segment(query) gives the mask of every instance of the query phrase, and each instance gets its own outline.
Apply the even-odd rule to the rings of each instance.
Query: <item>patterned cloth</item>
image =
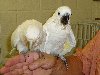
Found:
[[[98,32],[94,38],[90,41],[89,42],[83,49],[77,49],[75,55],[77,56],[82,60],[83,64],[83,73],[86,75],[100,75],[100,31],[98,31]]]

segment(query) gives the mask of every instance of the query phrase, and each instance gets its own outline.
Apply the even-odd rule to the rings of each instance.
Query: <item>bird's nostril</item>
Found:
[[[67,12],[66,15],[69,15]]]

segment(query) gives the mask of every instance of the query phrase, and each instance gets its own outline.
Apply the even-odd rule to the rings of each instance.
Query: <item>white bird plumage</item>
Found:
[[[30,49],[31,50],[35,49],[33,50],[37,50],[42,43],[43,37],[44,37],[43,34],[44,33],[43,30],[42,23],[40,23],[40,22],[33,19],[34,20],[28,20],[24,22],[16,28],[16,30],[12,33],[11,40],[12,48],[18,48],[16,49],[20,52],[18,53],[23,52],[21,53],[25,52],[25,53]],[[28,45],[29,43],[29,47]]]
[[[45,52],[49,54],[56,55],[54,56],[59,56],[62,60],[66,61],[64,57],[64,55],[71,51],[74,46],[75,48],[76,42],[73,32],[71,28],[70,23],[71,10],[70,8],[66,6],[61,6],[63,7],[59,7],[55,12],[52,17],[51,16],[43,26],[44,31],[47,33],[46,40],[43,50]],[[67,22],[68,19],[68,24]],[[65,20],[67,21],[64,21]]]
[[[51,54],[55,56],[59,56],[62,60],[66,61],[66,58],[65,60],[64,55],[71,51],[73,47],[77,46],[76,45],[76,41],[72,30],[70,24],[71,9],[70,8],[66,6],[61,6],[63,7],[59,7],[55,12],[52,17],[49,18],[43,26],[42,25],[41,23],[35,20],[28,20],[23,23],[17,27],[17,28],[13,33],[11,37],[11,41],[12,45],[13,48],[17,48],[18,51],[19,49],[19,53],[22,52],[27,52],[29,49],[35,51],[33,50],[37,51],[38,50],[42,52],[47,52],[45,53]],[[28,49],[27,42],[29,42],[29,47]]]

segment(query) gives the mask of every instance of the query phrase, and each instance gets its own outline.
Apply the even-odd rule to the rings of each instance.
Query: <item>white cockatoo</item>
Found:
[[[49,18],[43,26],[44,31],[47,33],[46,40],[44,45],[43,52],[45,52],[49,54],[56,55],[54,56],[58,56],[66,63],[67,63],[65,57],[64,59],[64,55],[71,51],[74,46],[75,48],[76,42],[76,41],[72,30],[70,24],[70,20],[71,14],[72,16],[71,9],[69,7],[65,6],[62,6],[58,8],[53,15],[53,16]]]
[[[20,53],[26,53],[30,48],[30,50],[34,50],[35,51],[39,49],[39,47],[42,43],[44,37],[43,34],[44,34],[43,29],[42,23],[40,23],[40,22],[33,19],[34,20],[28,20],[24,22],[16,28],[16,30],[12,33],[11,40],[11,44],[13,49],[11,50],[14,51],[12,50],[16,48],[19,52]],[[10,54],[12,53],[11,51]]]

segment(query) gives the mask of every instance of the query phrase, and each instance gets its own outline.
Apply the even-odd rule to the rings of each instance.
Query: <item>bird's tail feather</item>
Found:
[[[13,53],[15,53],[16,49],[17,48],[13,48],[10,52],[11,53],[8,53],[5,57],[5,58],[9,58],[12,57]]]
[[[16,48],[14,48],[10,51],[9,55],[13,55],[12,54],[15,50],[16,52]]]

